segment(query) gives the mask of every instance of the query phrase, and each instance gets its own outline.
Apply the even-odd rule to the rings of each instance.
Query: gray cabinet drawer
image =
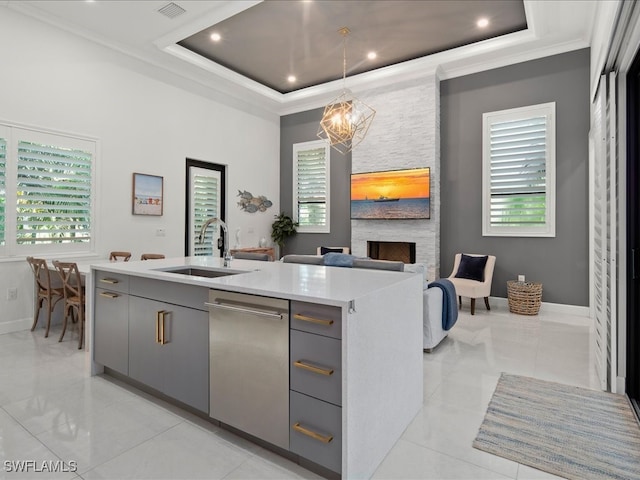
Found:
[[[115,292],[128,293],[129,289],[129,276],[124,274],[100,271],[96,271],[96,283],[95,287],[107,289]]]
[[[290,389],[333,403],[341,406],[341,340],[300,331],[290,330]]]
[[[341,318],[342,312],[340,307],[331,306],[295,301],[291,301],[291,328],[340,339],[341,337]]]
[[[200,310],[207,311],[205,304],[208,300],[209,288],[185,284],[132,276],[130,282],[130,294],[133,295],[151,299],[161,299],[162,302],[183,306]]]
[[[290,391],[290,450],[304,458],[316,463],[336,472],[341,473],[342,447],[341,424],[341,408],[326,402],[296,392]]]

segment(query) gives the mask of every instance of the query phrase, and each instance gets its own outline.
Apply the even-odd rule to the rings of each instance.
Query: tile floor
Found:
[[[91,377],[87,374],[87,354],[77,350],[76,340],[68,333],[63,343],[57,343],[57,329],[45,340],[42,328],[34,332],[24,331],[0,336],[0,478],[134,479],[264,479],[319,478],[312,473],[291,462],[196,417],[109,378]],[[481,306],[475,316],[470,316],[466,307],[447,339],[431,354],[424,354],[424,407],[376,471],[374,479],[547,479],[556,477],[474,449],[471,445],[501,372],[531,376],[596,389],[597,383],[591,367],[589,319],[555,314],[543,314],[533,317],[513,315],[499,308],[487,313]],[[16,474],[17,461],[36,460],[27,473]]]

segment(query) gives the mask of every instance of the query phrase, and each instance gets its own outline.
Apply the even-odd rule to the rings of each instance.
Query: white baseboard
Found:
[[[540,313],[558,313],[585,317],[589,318],[590,312],[588,306],[581,306],[541,302]],[[507,298],[501,297],[490,297],[490,302],[508,310],[508,302]]]
[[[4,322],[0,323],[0,334],[11,333],[30,329],[33,322],[33,318],[22,318],[24,319],[13,320],[8,322]]]

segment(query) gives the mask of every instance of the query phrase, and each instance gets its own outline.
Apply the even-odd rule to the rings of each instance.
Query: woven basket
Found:
[[[540,308],[543,284],[539,283],[520,282],[511,280],[507,281],[508,299],[509,310],[513,313],[525,315],[537,315]]]

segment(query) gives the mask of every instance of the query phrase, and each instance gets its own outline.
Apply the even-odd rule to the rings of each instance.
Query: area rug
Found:
[[[477,436],[473,443],[473,447],[565,478],[578,480],[601,479],[640,480],[640,428],[625,396],[619,395],[502,373]]]

